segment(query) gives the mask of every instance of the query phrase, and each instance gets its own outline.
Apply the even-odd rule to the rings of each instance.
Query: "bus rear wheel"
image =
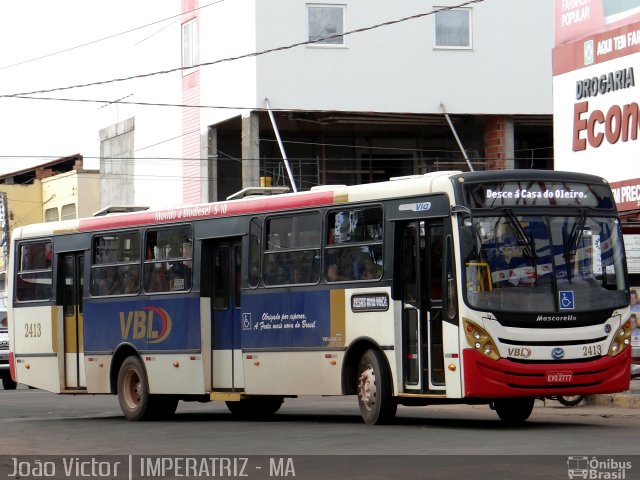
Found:
[[[508,399],[498,399],[493,402],[493,406],[500,419],[505,423],[509,425],[521,425],[528,419],[532,412],[535,399],[533,398],[512,398]]]
[[[283,397],[272,397],[260,398],[256,397],[254,398],[246,398],[239,401],[227,401],[226,406],[233,415],[243,419],[264,419],[273,415],[279,410],[283,403]]]
[[[144,366],[139,358],[134,356],[129,356],[123,363],[120,368],[117,381],[118,393],[118,398],[121,409],[126,419],[133,421],[158,419],[173,415],[177,407],[178,399],[170,395],[151,395],[149,392],[148,382]]]
[[[395,416],[397,408],[397,402],[392,396],[391,381],[386,364],[382,355],[379,351],[370,349],[366,351],[360,360],[357,373],[357,392],[360,411],[363,419],[366,424],[385,424],[391,422]]]
[[[16,389],[17,385],[17,383],[10,377],[2,377],[2,382],[4,390],[12,390]]]

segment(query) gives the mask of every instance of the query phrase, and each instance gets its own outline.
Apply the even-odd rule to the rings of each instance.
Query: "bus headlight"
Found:
[[[609,355],[613,357],[619,354],[625,350],[630,345],[631,341],[631,322],[629,319],[623,323],[616,333],[611,343],[609,351]]]
[[[469,345],[486,356],[494,360],[500,359],[495,343],[489,334],[483,329],[466,318],[463,320],[466,339]]]

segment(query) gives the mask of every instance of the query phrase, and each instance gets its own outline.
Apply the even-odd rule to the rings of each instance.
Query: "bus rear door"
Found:
[[[68,390],[81,389],[86,389],[86,373],[84,363],[83,297],[83,286],[84,256],[82,252],[60,254],[59,261],[61,271],[57,290],[61,296],[58,303],[62,305],[64,320],[63,324],[64,368],[64,388]]]

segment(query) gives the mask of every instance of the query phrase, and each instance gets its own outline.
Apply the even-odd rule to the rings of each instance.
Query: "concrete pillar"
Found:
[[[218,147],[217,128],[213,126],[209,126],[208,130],[207,147],[207,151],[205,156],[208,169],[207,183],[208,187],[208,201],[212,202],[218,200],[218,191],[217,187],[218,175],[218,154],[217,156]]]
[[[247,115],[243,115],[242,120],[242,142],[241,146],[242,152],[242,188],[259,186],[259,178],[260,174],[259,163],[259,117],[257,112],[251,112]]]

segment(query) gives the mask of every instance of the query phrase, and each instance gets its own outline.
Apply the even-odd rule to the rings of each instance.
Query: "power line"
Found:
[[[310,40],[295,43],[284,46],[276,47],[233,57],[229,57],[186,67],[178,67],[170,69],[106,80],[68,86],[11,94],[0,95],[0,98],[7,98],[54,92],[107,84],[149,77],[193,69],[199,67],[209,66],[243,59],[255,57],[267,54],[292,49],[301,46],[324,42],[324,41],[364,32],[424,17],[434,14],[441,11],[451,10],[467,6],[473,4],[482,2],[485,0],[470,0],[457,5],[446,7],[439,7],[435,10],[380,23],[370,26],[356,29],[339,34],[335,34]]]
[[[78,49],[98,43],[143,29],[181,16],[210,6],[225,1],[223,0],[218,0],[208,4],[177,15],[175,15],[141,26],[137,27],[118,33],[94,40],[78,45],[54,52],[18,62],[8,65],[0,66],[0,70],[2,70],[29,63]]]

